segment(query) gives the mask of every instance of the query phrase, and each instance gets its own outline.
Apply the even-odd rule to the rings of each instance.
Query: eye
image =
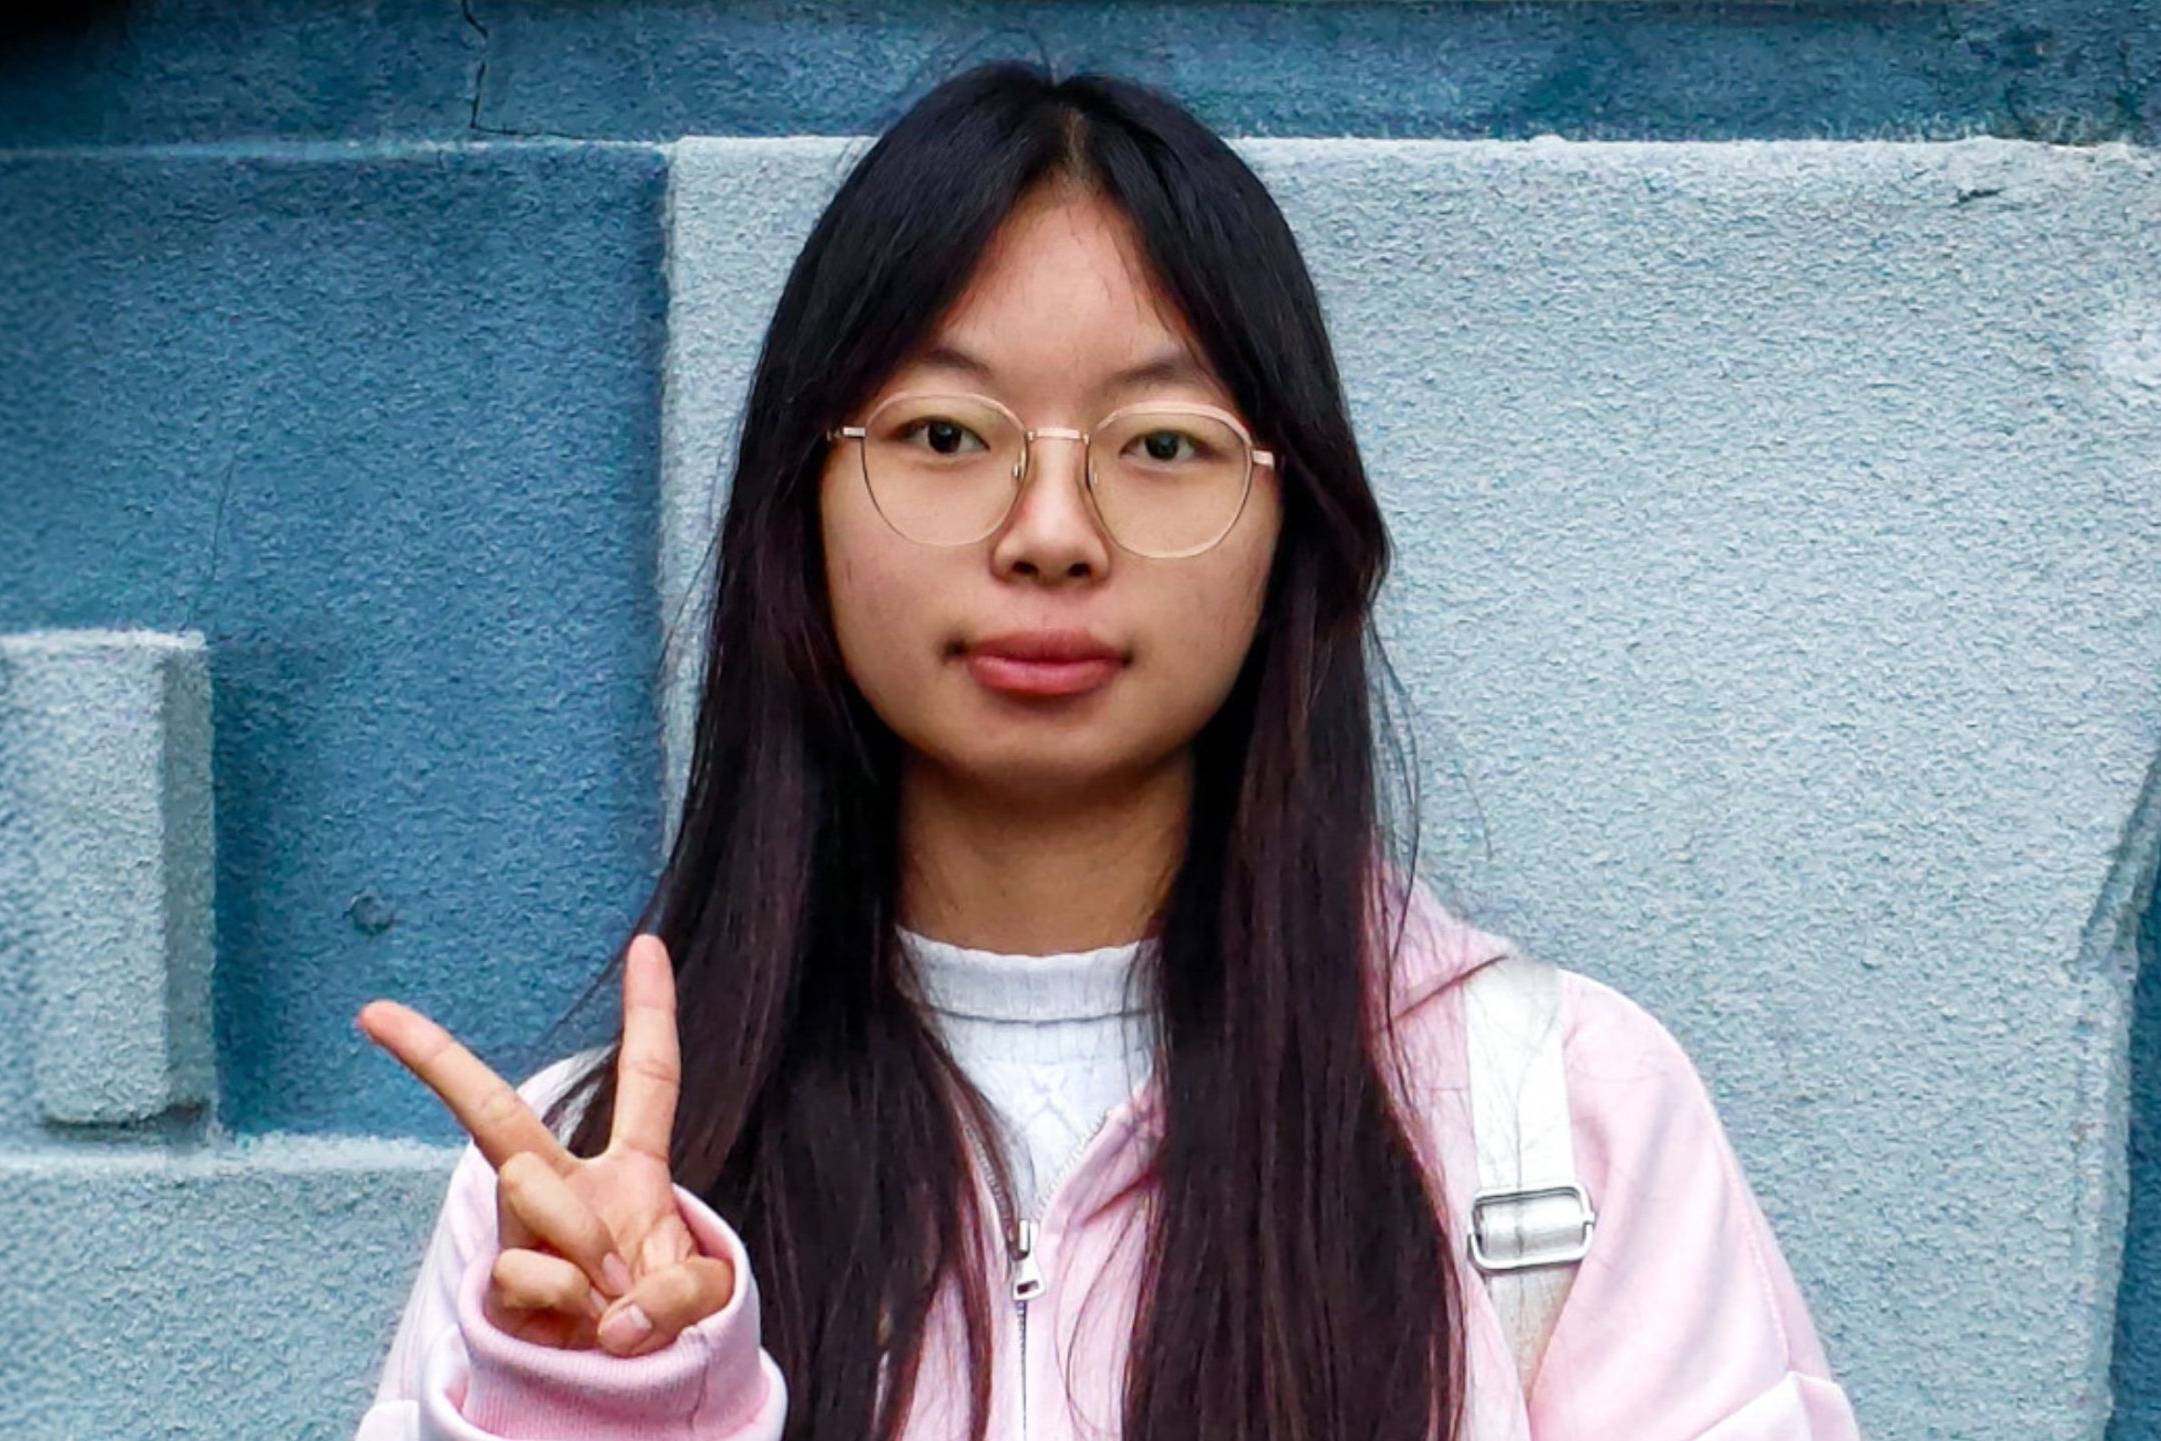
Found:
[[[1207,452],[1208,448],[1199,438],[1179,430],[1165,428],[1144,432],[1135,437],[1134,443],[1142,448],[1146,459],[1158,463],[1168,464],[1181,460],[1178,446],[1182,443],[1192,448],[1189,458],[1198,458]]]
[[[964,439],[973,439],[978,449],[989,450],[988,446],[976,432],[964,424],[947,418],[932,416],[910,423],[899,432],[899,438],[904,445],[913,435],[920,434],[929,439],[929,449],[940,456],[962,453]]]

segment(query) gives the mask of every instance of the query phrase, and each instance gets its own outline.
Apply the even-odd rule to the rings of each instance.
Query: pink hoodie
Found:
[[[1464,1315],[1469,1385],[1462,1441],[1860,1441],[1851,1405],[1832,1375],[1806,1305],[1693,1065],[1669,1032],[1644,1009],[1603,983],[1563,968],[1560,990],[1576,1164],[1599,1220],[1526,1397],[1493,1306],[1462,1245],[1477,1171],[1467,1096],[1459,978],[1514,946],[1454,916],[1418,883],[1392,992],[1426,1153],[1439,1158]],[[731,1260],[739,1281],[733,1300],[656,1353],[629,1359],[520,1341],[489,1325],[480,1307],[497,1249],[493,1172],[470,1143],[460,1159],[357,1441],[779,1441],[788,1400],[780,1370],[761,1347],[757,1286],[738,1235],[693,1193],[677,1187],[679,1207],[703,1250]],[[1032,1254],[1046,1284],[1032,1300],[999,1307],[992,1441],[1072,1441],[1116,1435],[1119,1389],[1137,1289],[1138,1226],[1121,1238],[1160,1125],[1152,1083],[1114,1110],[1045,1202]],[[907,1441],[961,1441],[966,1435],[966,1374],[956,1286],[933,1317]],[[558,1060],[519,1086],[537,1110],[566,1086],[584,1055]],[[998,1215],[990,1189],[978,1178],[984,1216]],[[1004,1255],[1003,1239],[986,1234],[986,1255]]]

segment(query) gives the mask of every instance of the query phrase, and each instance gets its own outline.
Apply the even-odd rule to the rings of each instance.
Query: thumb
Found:
[[[642,1355],[669,1345],[681,1331],[723,1309],[735,1295],[735,1269],[725,1258],[694,1256],[642,1276],[627,1294],[613,1302],[602,1316],[597,1331],[602,1349],[620,1356]]]

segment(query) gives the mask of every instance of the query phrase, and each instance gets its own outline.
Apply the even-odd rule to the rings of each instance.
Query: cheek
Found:
[[[1157,656],[1164,668],[1164,683],[1176,689],[1177,725],[1190,731],[1205,723],[1228,693],[1247,657],[1264,600],[1276,533],[1272,506],[1247,519],[1263,522],[1248,526],[1245,519],[1217,550],[1206,554],[1204,571],[1186,577],[1173,570],[1165,571],[1166,595],[1155,611],[1165,619],[1157,634]]]
[[[876,709],[887,714],[892,703],[910,693],[909,675],[931,654],[934,638],[921,630],[927,610],[916,579],[896,562],[892,547],[883,542],[884,521],[853,497],[844,479],[828,478],[821,499],[821,525],[828,597],[840,650],[850,675]]]
[[[821,523],[828,599],[842,663],[867,704],[899,738],[915,750],[940,753],[950,748],[939,739],[955,727],[941,709],[951,703],[944,648],[951,638],[953,574],[929,554],[894,533],[873,508],[852,471],[827,480],[821,495]]]
[[[1237,527],[1214,554],[1222,570],[1211,578],[1210,620],[1222,637],[1228,667],[1233,676],[1242,663],[1264,603],[1275,550],[1280,532],[1280,504],[1273,483],[1265,485],[1257,484]]]

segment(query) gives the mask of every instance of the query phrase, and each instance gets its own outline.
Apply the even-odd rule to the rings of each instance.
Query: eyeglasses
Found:
[[[1273,453],[1255,449],[1244,426],[1226,410],[1190,403],[1143,402],[1114,410],[1089,429],[1026,428],[1006,405],[981,394],[907,393],[884,400],[858,425],[831,428],[827,440],[858,439],[862,473],[874,506],[895,532],[923,544],[950,547],[976,543],[996,531],[1010,515],[1029,470],[1033,442],[1039,438],[1074,440],[1086,446],[1085,491],[1106,534],[1123,549],[1151,558],[1181,558],[1205,552],[1227,536],[1244,509],[1255,464],[1275,466]]]

